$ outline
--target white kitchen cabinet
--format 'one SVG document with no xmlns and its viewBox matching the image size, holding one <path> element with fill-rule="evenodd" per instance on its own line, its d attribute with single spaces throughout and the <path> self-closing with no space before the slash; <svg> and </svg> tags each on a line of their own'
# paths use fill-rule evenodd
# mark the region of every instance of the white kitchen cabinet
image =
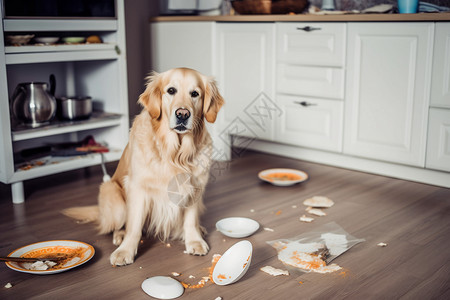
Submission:
<svg viewBox="0 0 450 300">
<path fill-rule="evenodd" d="M 305 147 L 338 152 L 342 151 L 343 113 L 343 102 L 339 101 L 313 98 L 314 99 L 296 96 L 278 95 L 278 102 L 283 112 L 277 123 L 278 127 L 276 140 L 283 143 Z"/>
<path fill-rule="evenodd" d="M 156 22 L 150 24 L 151 65 L 153 70 L 157 72 L 163 72 L 173 68 L 182 67 L 192 68 L 206 75 L 213 75 L 213 46 L 215 22 Z"/>
<path fill-rule="evenodd" d="M 4 2 L 0 2 L 0 14 L 3 18 L 0 27 L 3 36 L 25 33 L 30 33 L 45 36 L 60 36 L 77 35 L 86 36 L 94 34 L 98 35 L 103 39 L 103 44 L 49 45 L 5 46 L 2 38 L 0 42 L 0 131 L 2 143 L 0 147 L 0 181 L 12 185 L 13 203 L 24 202 L 23 181 L 34 178 L 100 164 L 102 160 L 101 154 L 91 154 L 73 157 L 45 156 L 33 161 L 19 162 L 16 157 L 22 150 L 60 143 L 80 141 L 87 136 L 92 135 L 96 141 L 108 145 L 110 151 L 104 155 L 105 162 L 118 160 L 127 142 L 129 127 L 127 89 L 124 7 L 123 1 L 116 1 L 116 18 L 71 18 L 66 20 L 47 18 L 6 18 L 2 11 Z M 88 120 L 70 122 L 55 120 L 48 125 L 35 128 L 30 128 L 17 122 L 10 114 L 10 98 L 18 83 L 35 81 L 48 82 L 49 74 L 54 74 L 56 78 L 56 96 L 88 95 L 92 97 L 94 109 L 92 117 Z M 31 167 L 22 168 L 22 163 Z"/>
<path fill-rule="evenodd" d="M 425 166 L 425 155 L 430 87 L 434 27 L 434 23 L 348 23 L 347 67 L 345 109 L 344 154 L 352 155 L 420 167 Z"/>
<path fill-rule="evenodd" d="M 436 23 L 433 62 L 433 68 L 431 88 L 431 99 L 430 104 L 434 107 L 441 107 L 450 108 L 450 23 Z"/>
<path fill-rule="evenodd" d="M 235 135 L 268 140 L 273 139 L 274 123 L 280 112 L 275 102 L 274 95 L 275 27 L 274 23 L 218 23 L 216 48 L 217 52 L 217 79 L 223 96 L 226 102 L 222 127 L 221 137 L 226 138 L 227 135 Z"/>
<path fill-rule="evenodd" d="M 277 67 L 277 75 L 276 82 L 277 102 L 283 112 L 276 125 L 276 135 L 275 140 L 282 143 L 316 149 L 337 152 L 342 152 L 344 82 L 345 78 L 344 64 L 346 24 L 342 23 L 329 24 L 325 23 L 277 23 L 277 53 L 276 57 Z"/>
<path fill-rule="evenodd" d="M 445 171 L 450 171 L 450 109 L 430 108 L 427 149 L 426 166 L 427 168 Z"/>
</svg>

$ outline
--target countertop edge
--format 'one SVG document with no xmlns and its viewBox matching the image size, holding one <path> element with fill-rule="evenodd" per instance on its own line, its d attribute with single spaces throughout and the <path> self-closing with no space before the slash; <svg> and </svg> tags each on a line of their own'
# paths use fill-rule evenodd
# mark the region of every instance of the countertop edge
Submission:
<svg viewBox="0 0 450 300">
<path fill-rule="evenodd" d="M 450 13 L 418 13 L 416 14 L 353 14 L 331 15 L 317 15 L 307 14 L 285 15 L 231 15 L 209 16 L 158 16 L 150 18 L 149 22 L 169 22 L 190 21 L 194 22 L 203 21 L 228 22 L 311 22 L 413 22 L 430 21 L 434 22 L 445 21 L 450 21 Z"/>
</svg>

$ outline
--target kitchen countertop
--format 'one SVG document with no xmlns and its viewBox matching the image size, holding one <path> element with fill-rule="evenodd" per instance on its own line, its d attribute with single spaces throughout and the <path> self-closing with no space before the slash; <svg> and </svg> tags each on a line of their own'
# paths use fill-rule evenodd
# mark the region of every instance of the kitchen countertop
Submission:
<svg viewBox="0 0 450 300">
<path fill-rule="evenodd" d="M 287 14 L 285 15 L 231 15 L 209 16 L 159 16 L 150 18 L 150 22 L 166 22 L 189 21 L 206 21 L 229 22 L 313 22 L 397 22 L 444 21 L 450 21 L 450 13 L 418 13 L 416 14 L 357 14 L 327 15 L 300 14 L 292 15 Z"/>
</svg>

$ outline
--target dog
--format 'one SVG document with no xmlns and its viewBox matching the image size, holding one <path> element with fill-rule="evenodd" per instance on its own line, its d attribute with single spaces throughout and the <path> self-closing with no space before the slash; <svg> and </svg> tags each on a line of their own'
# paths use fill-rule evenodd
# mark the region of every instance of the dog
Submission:
<svg viewBox="0 0 450 300">
<path fill-rule="evenodd" d="M 110 263 L 115 266 L 133 264 L 143 231 L 162 240 L 179 239 L 184 241 L 187 253 L 195 255 L 206 255 L 210 248 L 203 238 L 205 231 L 198 220 L 204 211 L 203 194 L 208 181 L 212 150 L 212 141 L 206 127 L 206 121 L 213 124 L 224 101 L 214 80 L 194 70 L 186 68 L 177 68 L 161 73 L 152 73 L 148 78 L 146 89 L 140 96 L 138 102 L 143 108 L 140 114 L 136 116 L 130 131 L 128 144 L 124 150 L 114 174 L 110 180 L 101 184 L 98 199 L 98 205 L 70 208 L 63 211 L 66 216 L 87 222 L 97 222 L 100 234 L 113 233 L 113 243 L 119 247 L 110 255 Z"/>
</svg>

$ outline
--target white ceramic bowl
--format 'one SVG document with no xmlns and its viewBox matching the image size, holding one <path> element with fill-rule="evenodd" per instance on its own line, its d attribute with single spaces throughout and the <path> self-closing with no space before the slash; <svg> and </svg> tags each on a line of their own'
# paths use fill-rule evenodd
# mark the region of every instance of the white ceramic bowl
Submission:
<svg viewBox="0 0 450 300">
<path fill-rule="evenodd" d="M 35 37 L 34 40 L 37 44 L 38 43 L 49 45 L 54 44 L 59 41 L 59 37 Z"/>
<path fill-rule="evenodd" d="M 256 232 L 260 226 L 258 222 L 254 220 L 249 218 L 237 217 L 229 217 L 231 218 L 220 219 L 216 224 L 216 229 L 226 236 L 234 238 L 241 238 L 249 236 Z"/>
<path fill-rule="evenodd" d="M 164 276 L 153 276 L 155 277 L 148 278 L 142 282 L 141 287 L 145 293 L 152 297 L 160 299 L 173 299 L 181 296 L 184 292 L 184 288 L 181 283 L 174 279 L 170 277 Z"/>
<path fill-rule="evenodd" d="M 226 285 L 231 284 L 236 282 L 243 277 L 248 270 L 251 262 L 253 245 L 249 241 L 245 240 L 237 243 L 230 247 L 221 257 L 215 266 L 213 271 L 212 278 L 215 284 L 220 285 Z"/>
<path fill-rule="evenodd" d="M 264 170 L 258 173 L 258 177 L 262 180 L 270 183 L 277 186 L 290 186 L 300 182 L 302 182 L 308 179 L 308 174 L 302 171 L 293 169 L 279 168 L 270 169 Z"/>
</svg>

